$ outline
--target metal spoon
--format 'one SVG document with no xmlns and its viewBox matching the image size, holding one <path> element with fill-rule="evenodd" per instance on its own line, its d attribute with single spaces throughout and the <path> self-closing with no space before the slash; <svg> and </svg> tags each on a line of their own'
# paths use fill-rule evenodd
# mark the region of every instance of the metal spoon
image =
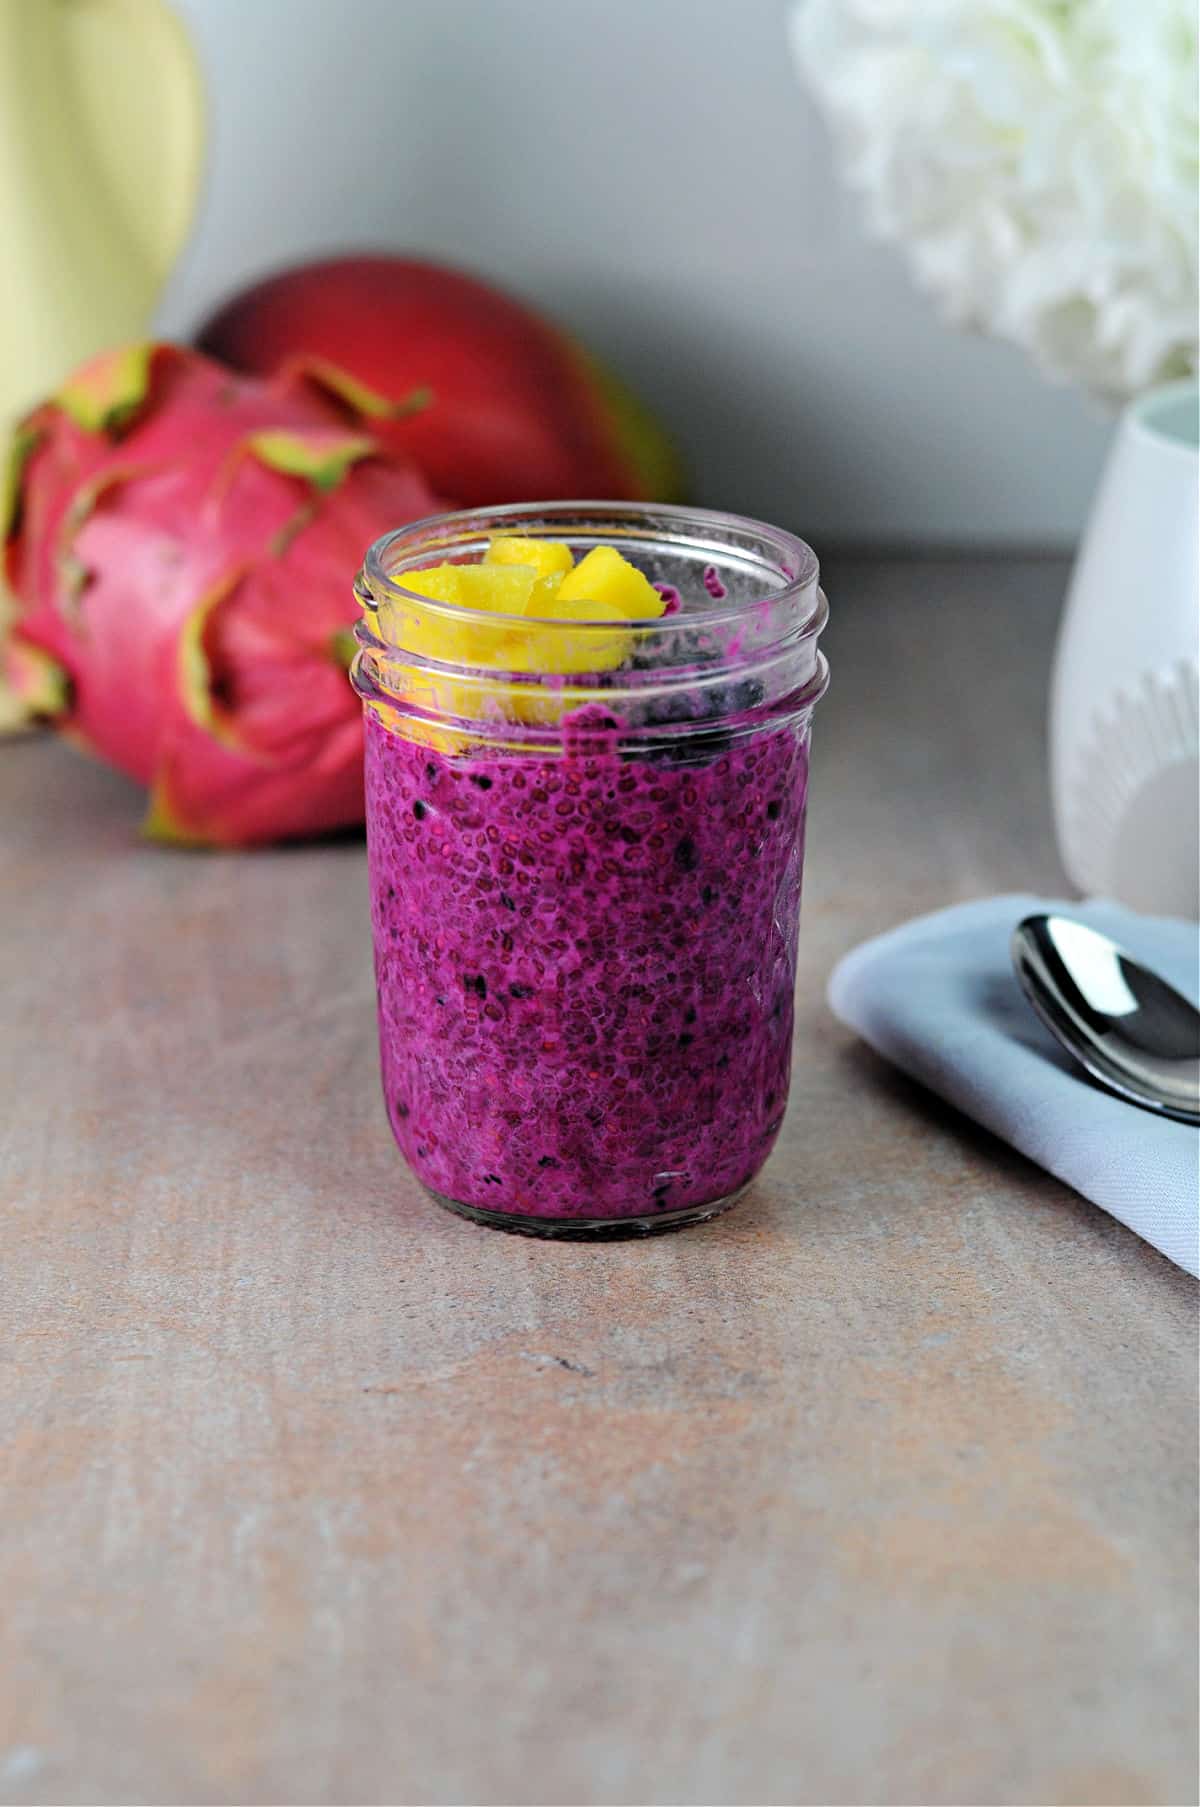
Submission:
<svg viewBox="0 0 1200 1807">
<path fill-rule="evenodd" d="M 1011 948 L 1015 973 L 1031 1005 L 1057 1039 L 1103 1087 L 1144 1108 L 1190 1123 L 1200 1123 L 1200 1013 L 1192 1003 L 1103 934 L 1067 917 L 1046 913 L 1027 916 L 1013 932 Z"/>
</svg>

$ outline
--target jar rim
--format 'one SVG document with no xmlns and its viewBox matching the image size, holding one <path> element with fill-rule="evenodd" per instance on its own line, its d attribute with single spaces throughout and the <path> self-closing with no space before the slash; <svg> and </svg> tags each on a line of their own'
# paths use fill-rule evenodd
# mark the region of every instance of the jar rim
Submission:
<svg viewBox="0 0 1200 1807">
<path fill-rule="evenodd" d="M 541 527 L 540 537 L 553 538 L 555 522 L 567 538 L 570 523 L 581 529 L 593 518 L 597 544 L 610 542 L 617 523 L 623 523 L 619 536 L 631 542 L 669 535 L 683 547 L 728 556 L 732 543 L 753 538 L 773 552 L 777 586 L 725 609 L 705 610 L 704 628 L 733 627 L 753 609 L 807 599 L 807 609 L 790 627 L 799 636 L 821 629 L 826 607 L 819 585 L 819 561 L 810 546 L 798 536 L 756 518 L 682 504 L 588 500 L 560 500 L 448 511 L 424 516 L 377 538 L 366 552 L 359 578 L 359 598 L 368 606 L 393 597 L 419 604 L 423 614 L 461 624 L 479 620 L 484 611 L 429 598 L 404 586 L 389 567 L 394 548 L 410 541 L 413 554 L 401 566 L 419 570 L 418 560 L 497 531 Z M 539 617 L 538 629 L 573 628 L 600 633 L 630 626 L 628 619 L 578 621 L 569 617 Z M 640 631 L 657 636 L 694 628 L 696 618 L 683 612 L 637 623 Z M 485 611 L 490 624 L 529 626 L 525 617 Z M 768 559 L 759 558 L 758 565 L 769 570 Z"/>
</svg>

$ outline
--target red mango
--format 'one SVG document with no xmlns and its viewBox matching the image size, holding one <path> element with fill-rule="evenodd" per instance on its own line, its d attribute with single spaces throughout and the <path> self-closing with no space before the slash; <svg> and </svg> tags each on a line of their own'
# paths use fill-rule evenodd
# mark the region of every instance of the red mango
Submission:
<svg viewBox="0 0 1200 1807">
<path fill-rule="evenodd" d="M 264 375 L 298 362 L 331 361 L 379 398 L 401 403 L 419 389 L 429 393 L 428 406 L 393 418 L 381 412 L 371 431 L 388 447 L 411 458 L 437 492 L 470 506 L 562 498 L 668 499 L 680 493 L 680 467 L 670 441 L 640 403 L 573 340 L 534 310 L 474 276 L 414 259 L 392 256 L 354 256 L 306 265 L 268 278 L 233 299 L 202 329 L 200 346 L 239 369 Z"/>
</svg>

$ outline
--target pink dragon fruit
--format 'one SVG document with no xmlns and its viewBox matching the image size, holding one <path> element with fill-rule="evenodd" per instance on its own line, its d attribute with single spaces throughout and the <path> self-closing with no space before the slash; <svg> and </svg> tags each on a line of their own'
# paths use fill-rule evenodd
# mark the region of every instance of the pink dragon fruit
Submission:
<svg viewBox="0 0 1200 1807">
<path fill-rule="evenodd" d="M 378 534 L 439 506 L 420 475 L 370 437 L 369 417 L 383 405 L 348 379 L 295 373 L 267 382 L 236 376 L 204 356 L 155 343 L 113 352 L 85 367 L 17 428 L 0 503 L 6 574 L 18 608 L 5 651 L 6 676 L 31 709 L 150 789 L 146 833 L 166 840 L 241 845 L 315 834 L 362 820 L 361 712 L 346 677 L 355 609 L 350 586 L 364 547 Z"/>
</svg>

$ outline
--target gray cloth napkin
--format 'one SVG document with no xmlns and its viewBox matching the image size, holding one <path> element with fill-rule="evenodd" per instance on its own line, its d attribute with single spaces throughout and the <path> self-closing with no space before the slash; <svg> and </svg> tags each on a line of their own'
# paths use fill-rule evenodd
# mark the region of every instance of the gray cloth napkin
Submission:
<svg viewBox="0 0 1200 1807">
<path fill-rule="evenodd" d="M 954 907 L 907 923 L 856 948 L 839 963 L 830 979 L 829 1000 L 834 1012 L 880 1053 L 1107 1211 L 1190 1273 L 1197 1274 L 1200 1203 L 1200 1129 L 1153 1115 L 1095 1087 L 1058 1046 L 1024 999 L 1011 968 L 1008 940 L 1017 921 L 1035 910 L 1056 910 L 1086 922 L 1109 934 L 1195 1001 L 1200 995 L 1200 946 L 1196 924 L 1144 917 L 1107 902 L 1068 904 L 1025 895 L 1008 895 Z"/>
</svg>

